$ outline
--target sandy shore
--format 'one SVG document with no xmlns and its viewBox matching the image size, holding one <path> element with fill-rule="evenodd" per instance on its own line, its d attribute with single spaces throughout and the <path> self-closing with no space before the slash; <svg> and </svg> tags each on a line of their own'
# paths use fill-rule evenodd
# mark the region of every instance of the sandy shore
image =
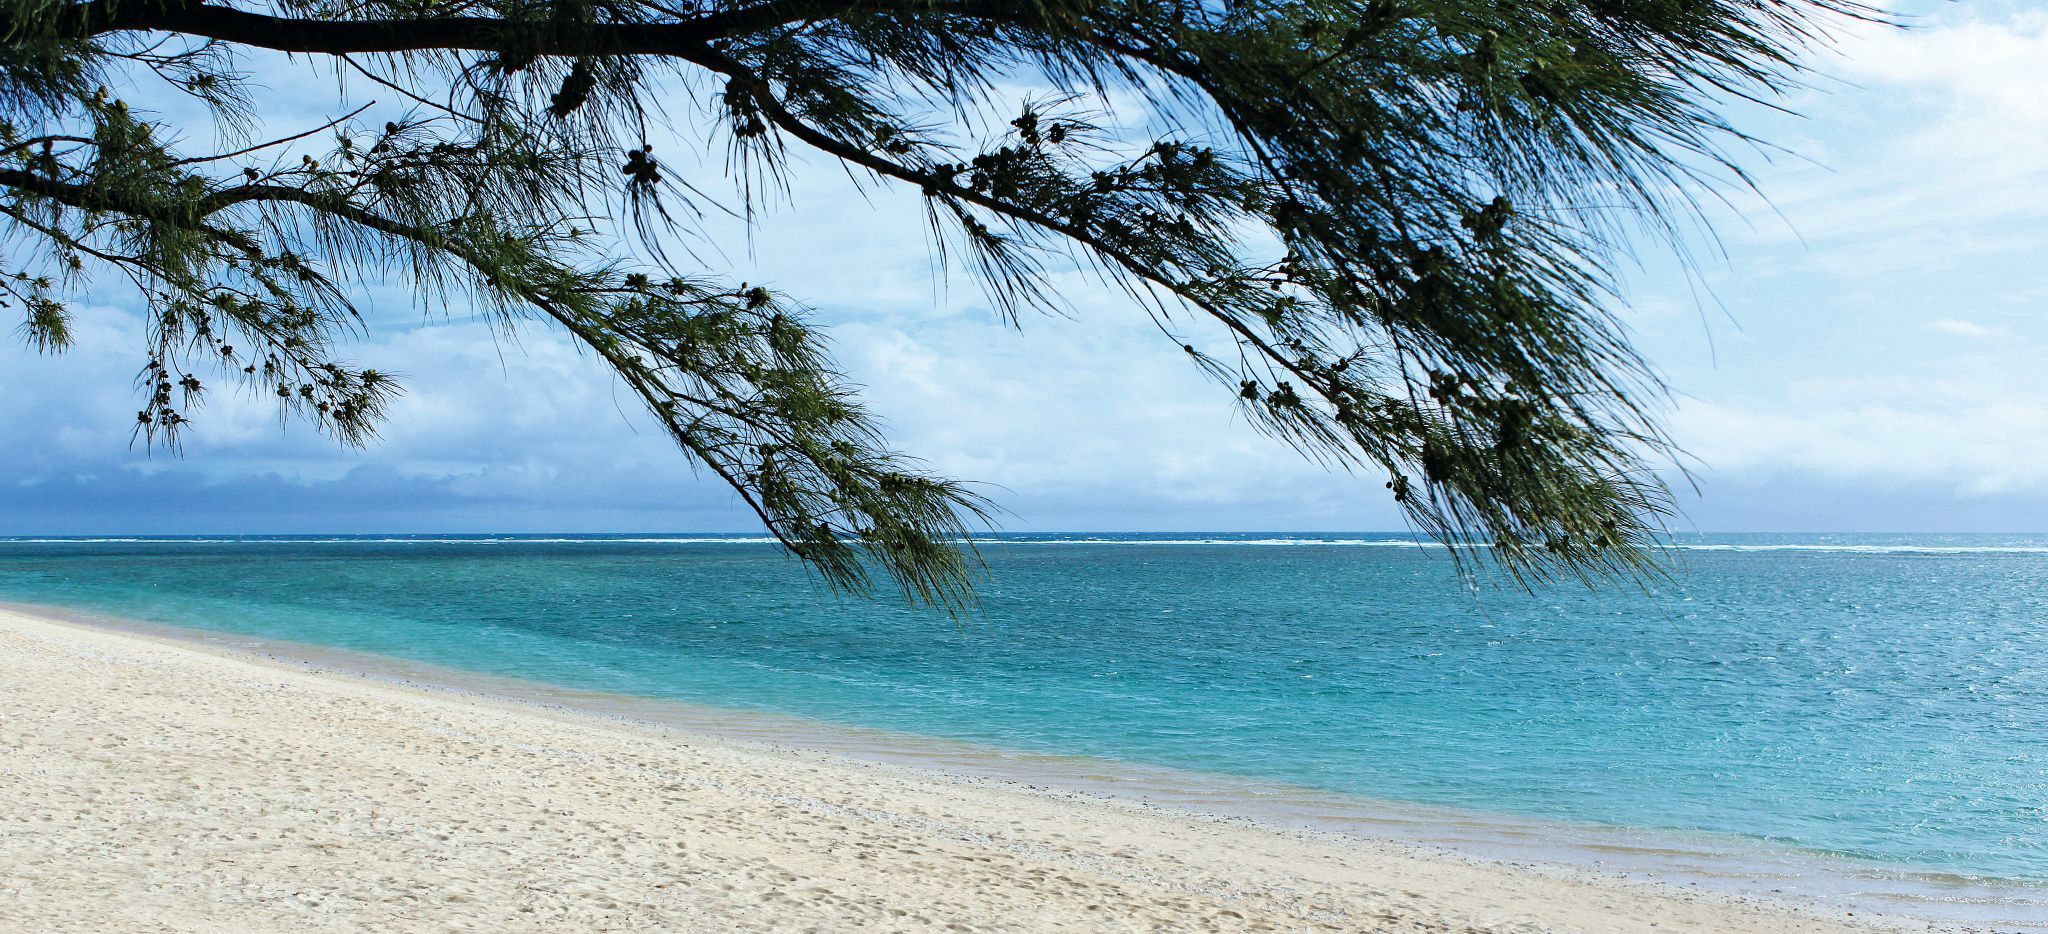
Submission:
<svg viewBox="0 0 2048 934">
<path fill-rule="evenodd" d="M 0 929 L 40 931 L 611 930 L 1066 930 L 1621 931 L 1754 932 L 1896 930 L 1894 925 L 1570 872 L 1522 869 L 1346 837 L 1278 830 L 979 780 L 956 778 L 294 667 L 217 650 L 0 611 Z"/>
</svg>

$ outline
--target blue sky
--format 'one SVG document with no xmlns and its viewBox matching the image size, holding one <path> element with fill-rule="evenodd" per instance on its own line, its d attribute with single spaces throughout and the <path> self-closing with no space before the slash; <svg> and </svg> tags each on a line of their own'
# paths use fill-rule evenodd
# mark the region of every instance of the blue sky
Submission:
<svg viewBox="0 0 2048 934">
<path fill-rule="evenodd" d="M 1969 3 L 1919 6 L 1914 29 L 1849 28 L 1815 64 L 1826 78 L 1791 102 L 1797 118 L 1751 109 L 1736 122 L 1788 151 L 1748 160 L 1768 201 L 1743 196 L 1709 211 L 1721 252 L 1703 245 L 1698 282 L 1645 242 L 1643 268 L 1628 277 L 1626 321 L 1678 394 L 1667 420 L 1700 487 L 1682 487 L 1685 529 L 2048 531 L 2048 392 L 2040 377 L 2048 332 L 2048 26 L 2048 4 Z M 11 341 L 0 350 L 0 534 L 125 532 L 736 530 L 754 526 L 726 489 L 694 472 L 598 365 L 538 324 L 507 340 L 457 307 L 423 312 L 406 296 L 372 285 L 372 330 L 350 356 L 404 376 L 407 392 L 377 445 L 346 451 L 302 425 L 281 426 L 264 398 L 219 395 L 200 414 L 181 457 L 130 446 L 142 328 L 132 297 L 107 278 L 79 312 L 77 347 L 61 357 L 42 357 Z M 752 234 L 714 225 L 708 249 L 741 278 L 772 284 L 810 302 L 897 444 L 947 474 L 988 484 L 1013 529 L 1190 530 L 1400 529 L 1378 477 L 1330 473 L 1235 420 L 1227 392 L 1205 382 L 1129 303 L 1078 272 L 1065 277 L 1074 315 L 1027 318 L 1018 330 L 999 322 L 971 280 L 935 276 L 915 193 L 857 193 L 837 168 L 815 163 Z M 302 68 L 258 63 L 270 126 L 311 126 L 339 111 L 335 81 Z M 671 168 L 709 179 L 721 163 L 714 153 L 697 166 L 671 151 Z"/>
</svg>

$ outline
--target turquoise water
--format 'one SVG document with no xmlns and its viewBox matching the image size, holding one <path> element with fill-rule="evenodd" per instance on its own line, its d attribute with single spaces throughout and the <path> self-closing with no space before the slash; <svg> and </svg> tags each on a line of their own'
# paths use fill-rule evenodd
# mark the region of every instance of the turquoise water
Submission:
<svg viewBox="0 0 2048 934">
<path fill-rule="evenodd" d="M 799 715 L 847 724 L 1288 782 L 1328 791 L 1534 817 L 1739 835 L 1916 869 L 2011 881 L 2048 879 L 2048 537 L 1749 536 L 1688 540 L 1676 553 L 1675 578 L 1650 592 L 1563 587 L 1532 595 L 1463 585 L 1439 553 L 1381 537 L 1016 536 L 983 546 L 989 567 L 981 614 L 958 622 L 890 600 L 835 599 L 772 546 L 741 538 L 495 538 L 0 541 L 0 600 L 57 605 L 150 621 L 357 650 L 584 689 Z"/>
</svg>

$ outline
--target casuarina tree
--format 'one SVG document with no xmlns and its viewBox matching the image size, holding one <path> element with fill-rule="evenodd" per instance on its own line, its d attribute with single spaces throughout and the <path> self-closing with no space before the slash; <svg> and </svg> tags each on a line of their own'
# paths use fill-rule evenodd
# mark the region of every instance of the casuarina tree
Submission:
<svg viewBox="0 0 2048 934">
<path fill-rule="evenodd" d="M 1743 180 L 1729 152 L 1751 141 L 1719 116 L 1732 101 L 1770 102 L 1801 79 L 1798 57 L 1839 21 L 1876 15 L 1852 0 L 57 0 L 0 2 L 0 213 L 7 243 L 0 283 L 31 344 L 55 352 L 70 342 L 69 305 L 85 289 L 132 289 L 150 322 L 135 428 L 142 443 L 174 445 L 204 394 L 223 381 L 265 395 L 349 445 L 367 442 L 398 388 L 390 375 L 346 360 L 366 286 L 399 281 L 431 300 L 563 329 L 608 365 L 694 461 L 731 485 L 779 539 L 836 584 L 861 590 L 885 574 L 917 597 L 948 603 L 968 598 L 971 560 L 958 544 L 989 508 L 972 490 L 890 450 L 793 298 L 740 282 L 745 270 L 701 269 L 662 250 L 672 226 L 715 198 L 665 172 L 657 138 L 726 148 L 741 213 L 794 172 L 839 163 L 862 179 L 919 192 L 944 250 L 1012 317 L 1061 304 L 1047 274 L 1080 265 L 1119 285 L 1260 428 L 1333 465 L 1379 472 L 1417 529 L 1524 579 L 1627 574 L 1646 568 L 1670 498 L 1655 469 L 1672 451 L 1655 418 L 1664 391 L 1617 324 L 1614 267 L 1637 239 L 1677 236 L 1701 191 Z M 333 73 L 359 102 L 314 125 L 279 129 L 253 119 L 247 70 L 254 62 Z M 172 111 L 203 114 L 224 132 L 173 124 Z"/>
</svg>

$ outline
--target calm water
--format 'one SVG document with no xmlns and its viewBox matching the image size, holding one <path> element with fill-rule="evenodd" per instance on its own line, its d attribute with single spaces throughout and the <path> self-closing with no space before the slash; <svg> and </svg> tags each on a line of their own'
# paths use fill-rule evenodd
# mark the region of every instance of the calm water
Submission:
<svg viewBox="0 0 2048 934">
<path fill-rule="evenodd" d="M 990 568 L 981 615 L 958 622 L 890 600 L 834 599 L 771 546 L 749 540 L 595 538 L 0 541 L 0 600 L 51 604 L 158 622 L 358 650 L 584 689 L 776 712 L 1028 750 L 1087 755 L 1290 782 L 1330 791 L 1535 817 L 1734 834 L 1917 869 L 2009 880 L 2048 880 L 2048 538 L 1744 536 L 1697 540 L 1677 552 L 1676 578 L 1653 593 L 1556 588 L 1534 595 L 1464 587 L 1439 553 L 1371 538 L 1165 540 L 1137 535 L 1092 542 L 1025 536 L 984 547 Z"/>
</svg>

